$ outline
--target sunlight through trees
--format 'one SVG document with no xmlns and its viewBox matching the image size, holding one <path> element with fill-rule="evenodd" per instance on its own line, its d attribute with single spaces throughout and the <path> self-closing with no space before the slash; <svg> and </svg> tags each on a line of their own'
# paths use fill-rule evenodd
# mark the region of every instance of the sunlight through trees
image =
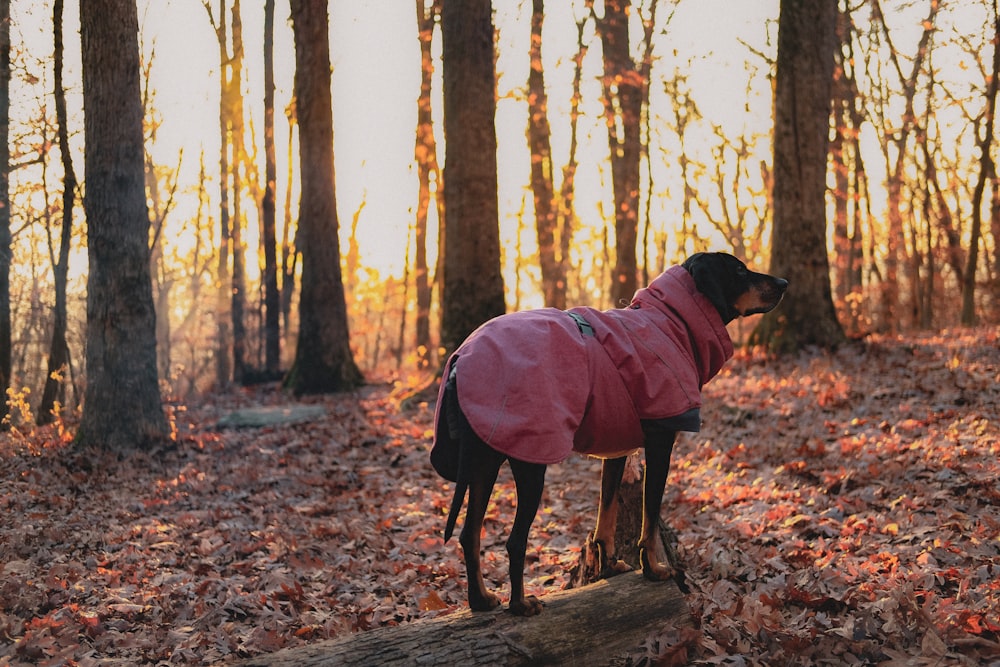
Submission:
<svg viewBox="0 0 1000 667">
<path fill-rule="evenodd" d="M 699 249 L 728 250 L 765 270 L 776 242 L 792 249 L 780 262 L 828 285 L 838 324 L 849 337 L 997 321 L 1000 290 L 1000 200 L 993 167 L 996 15 L 991 3 L 887 5 L 876 0 L 837 6 L 829 107 L 825 192 L 808 216 L 817 233 L 809 242 L 827 261 L 804 261 L 805 238 L 779 220 L 797 186 L 784 190 L 775 165 L 778 3 L 727 5 L 724 12 L 673 1 L 538 3 L 493 6 L 489 61 L 448 100 L 439 4 L 416 0 L 416 10 L 381 12 L 377 3 L 331 7 L 329 34 L 336 197 L 340 246 L 351 251 L 322 261 L 342 265 L 351 356 L 366 375 L 419 383 L 419 369 L 436 369 L 452 316 L 457 339 L 493 312 L 547 305 L 611 307 L 672 263 Z M 315 251 L 299 228 L 303 145 L 295 97 L 293 33 L 284 0 L 258 7 L 232 0 L 203 0 L 204 14 L 145 0 L 138 3 L 146 184 L 159 377 L 165 397 L 282 377 L 296 357 L 303 252 Z M 88 374 L 84 364 L 87 224 L 74 201 L 86 191 L 88 175 L 72 173 L 84 161 L 79 43 L 53 50 L 55 1 L 13 8 L 10 150 L 10 290 L 2 305 L 11 312 L 11 391 L 33 405 L 37 421 L 75 413 Z M 470 131 L 459 115 L 469 111 L 479 81 L 491 91 L 494 148 L 454 136 L 451 151 L 472 147 L 469 166 L 442 173 L 450 117 L 452 134 Z M 492 281 L 489 290 L 446 279 L 465 244 L 473 244 L 466 277 Z M 495 182 L 462 209 L 472 168 L 496 172 Z M 76 35 L 77 3 L 69 0 L 60 22 L 63 34 Z M 734 328 L 734 337 L 744 341 L 755 324 Z M 466 229 L 477 214 L 487 221 Z"/>
</svg>

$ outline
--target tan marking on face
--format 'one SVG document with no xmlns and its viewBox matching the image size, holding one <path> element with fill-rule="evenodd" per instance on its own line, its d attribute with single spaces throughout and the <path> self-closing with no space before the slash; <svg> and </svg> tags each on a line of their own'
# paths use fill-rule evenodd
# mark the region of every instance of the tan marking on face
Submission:
<svg viewBox="0 0 1000 667">
<path fill-rule="evenodd" d="M 738 297 L 734 304 L 734 306 L 739 313 L 744 314 L 754 310 L 758 310 L 773 307 L 774 304 L 764 301 L 761 293 L 756 286 L 751 288 Z"/>
</svg>

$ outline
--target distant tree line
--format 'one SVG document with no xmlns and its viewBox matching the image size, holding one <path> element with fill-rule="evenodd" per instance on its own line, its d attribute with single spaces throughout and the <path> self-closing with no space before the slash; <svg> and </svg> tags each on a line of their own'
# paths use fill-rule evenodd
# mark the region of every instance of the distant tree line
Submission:
<svg viewBox="0 0 1000 667">
<path fill-rule="evenodd" d="M 84 115 L 84 183 L 78 183 L 64 80 L 63 0 L 52 0 L 52 56 L 10 44 L 10 0 L 0 1 L 0 297 L 0 378 L 10 397 L 1 407 L 5 425 L 70 417 L 82 405 L 77 439 L 114 448 L 139 446 L 170 435 L 161 402 L 203 390 L 278 379 L 298 394 L 347 390 L 364 381 L 363 372 L 404 376 L 407 368 L 427 373 L 477 325 L 537 293 L 542 304 L 560 308 L 582 301 L 608 306 L 627 302 L 636 288 L 688 252 L 720 248 L 790 279 L 793 286 L 784 306 L 759 322 L 750 340 L 780 350 L 833 345 L 864 334 L 998 321 L 1000 311 L 1000 190 L 993 158 L 1000 35 L 996 0 L 954 6 L 928 0 L 886 14 L 880 1 L 783 0 L 772 53 L 747 49 L 747 63 L 773 84 L 773 119 L 768 132 L 733 133 L 706 121 L 688 70 L 662 67 L 676 1 L 585 0 L 575 3 L 571 87 L 554 89 L 545 73 L 549 28 L 544 0 L 523 6 L 530 19 L 529 70 L 522 89 L 525 136 L 497 137 L 496 10 L 488 0 L 415 0 L 414 40 L 419 42 L 420 89 L 414 110 L 415 203 L 402 276 L 384 276 L 361 267 L 355 235 L 365 202 L 347 226 L 338 218 L 335 186 L 328 1 L 289 0 L 295 55 L 294 97 L 286 104 L 288 173 L 278 175 L 275 139 L 274 0 L 264 2 L 263 72 L 247 71 L 240 0 L 203 1 L 219 49 L 219 155 L 201 155 L 198 184 L 179 184 L 179 168 L 154 163 L 150 154 L 160 123 L 148 62 L 141 61 L 136 0 L 80 0 Z M 525 193 L 514 246 L 502 242 L 496 157 L 498 141 L 526 141 Z M 606 199 L 596 213 L 579 210 L 582 120 L 599 121 L 606 138 Z M 22 74 L 28 61 L 52 66 L 51 107 L 12 129 L 10 86 L 39 85 Z M 259 75 L 264 83 L 264 124 L 259 153 L 243 83 Z M 73 281 L 68 269 L 72 249 L 87 248 L 86 286 Z M 569 136 L 567 152 L 556 156 L 554 125 Z M 197 201 L 193 216 L 177 220 L 181 197 Z M 586 118 L 587 95 L 600 96 L 600 117 Z M 665 201 L 679 210 L 678 219 L 662 220 Z M 557 96 L 570 113 L 553 116 Z M 36 406 L 22 387 L 40 389 Z M 889 24 L 909 20 L 909 31 Z"/>
</svg>

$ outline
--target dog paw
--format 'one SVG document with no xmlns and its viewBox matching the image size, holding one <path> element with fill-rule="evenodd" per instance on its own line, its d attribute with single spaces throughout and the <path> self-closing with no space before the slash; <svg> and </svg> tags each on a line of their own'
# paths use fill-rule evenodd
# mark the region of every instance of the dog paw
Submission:
<svg viewBox="0 0 1000 667">
<path fill-rule="evenodd" d="M 529 596 L 520 600 L 511 600 L 509 607 L 510 612 L 515 615 L 525 617 L 534 616 L 540 614 L 543 608 L 543 603 L 534 596 Z"/>
<path fill-rule="evenodd" d="M 603 566 L 600 574 L 600 578 L 607 579 L 624 573 L 631 572 L 633 568 L 624 561 L 622 560 L 612 558 Z"/>
<path fill-rule="evenodd" d="M 593 542 L 598 554 L 600 567 L 599 578 L 606 579 L 632 570 L 632 567 L 628 565 L 625 561 L 617 559 L 612 555 L 608 555 L 606 546 L 604 542 L 598 540 Z"/>
<path fill-rule="evenodd" d="M 472 611 L 490 611 L 495 609 L 500 606 L 501 602 L 498 596 L 490 592 L 484 594 L 478 595 L 469 594 L 469 606 Z"/>
<path fill-rule="evenodd" d="M 647 548 L 640 548 L 640 558 L 644 577 L 649 580 L 656 581 L 663 581 L 675 578 L 676 573 L 675 569 L 671 566 L 667 564 L 651 561 L 649 558 Z"/>
</svg>

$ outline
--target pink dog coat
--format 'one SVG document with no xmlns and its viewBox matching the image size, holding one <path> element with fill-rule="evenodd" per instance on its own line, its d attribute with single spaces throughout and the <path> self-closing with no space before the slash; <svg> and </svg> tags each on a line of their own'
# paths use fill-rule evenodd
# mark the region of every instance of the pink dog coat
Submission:
<svg viewBox="0 0 1000 667">
<path fill-rule="evenodd" d="M 608 458 L 634 451 L 643 445 L 642 421 L 694 415 L 694 425 L 683 430 L 696 430 L 701 388 L 733 354 L 733 346 L 722 318 L 708 299 L 697 290 L 693 278 L 682 266 L 673 266 L 635 294 L 629 308 L 601 311 L 591 308 L 575 308 L 565 312 L 550 308 L 512 313 L 492 319 L 474 331 L 447 361 L 438 399 L 436 421 L 440 421 L 446 383 L 454 365 L 459 406 L 476 434 L 493 448 L 521 461 L 548 464 L 564 461 L 572 451 Z M 435 456 L 448 449 L 448 426 L 436 423 Z M 592 329 L 592 334 L 569 313 L 581 317 Z"/>
</svg>

